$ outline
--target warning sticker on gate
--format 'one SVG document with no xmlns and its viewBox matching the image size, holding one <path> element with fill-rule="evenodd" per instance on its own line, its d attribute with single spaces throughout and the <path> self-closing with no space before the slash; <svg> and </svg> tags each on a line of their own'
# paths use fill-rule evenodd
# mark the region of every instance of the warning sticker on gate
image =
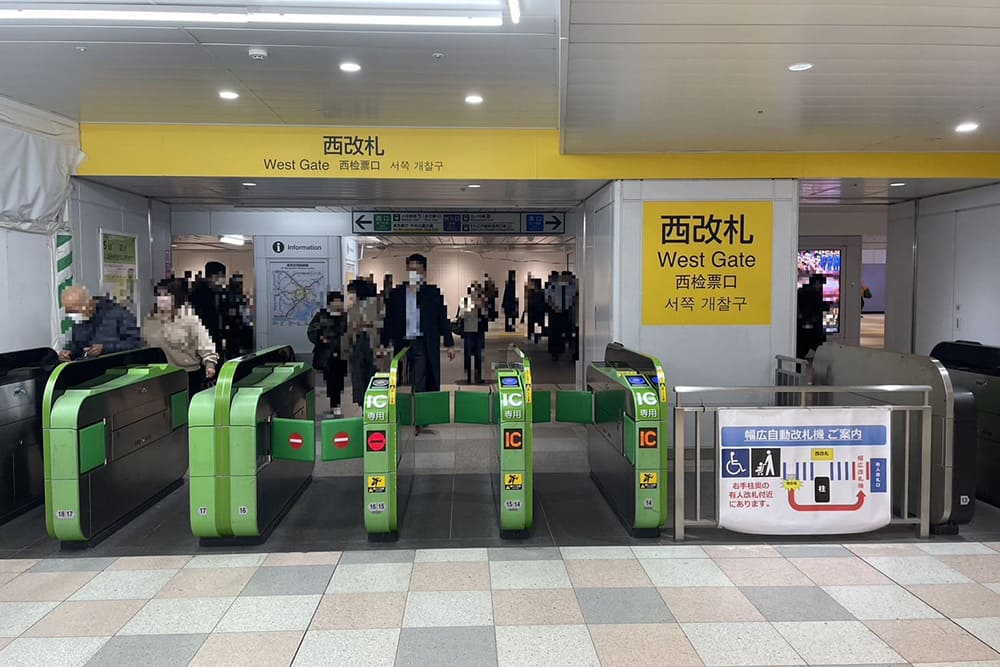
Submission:
<svg viewBox="0 0 1000 667">
<path fill-rule="evenodd" d="M 508 473 L 504 475 L 504 488 L 508 491 L 518 491 L 523 489 L 523 473 Z"/>
<path fill-rule="evenodd" d="M 366 442 L 368 451 L 375 452 L 380 452 L 385 451 L 386 445 L 386 435 L 385 431 L 372 431 L 368 433 Z"/>
<path fill-rule="evenodd" d="M 857 408 L 719 409 L 718 421 L 721 458 L 719 462 L 719 524 L 722 528 L 745 533 L 779 535 L 841 534 L 867 532 L 883 527 L 891 521 L 892 502 L 890 489 L 891 431 L 889 410 L 885 408 Z"/>
<path fill-rule="evenodd" d="M 385 476 L 374 475 L 376 476 L 367 476 L 367 487 L 368 493 L 384 493 L 386 489 L 386 480 Z"/>
<path fill-rule="evenodd" d="M 643 472 L 639 474 L 640 488 L 644 490 L 656 489 L 658 485 L 658 472 Z"/>
</svg>

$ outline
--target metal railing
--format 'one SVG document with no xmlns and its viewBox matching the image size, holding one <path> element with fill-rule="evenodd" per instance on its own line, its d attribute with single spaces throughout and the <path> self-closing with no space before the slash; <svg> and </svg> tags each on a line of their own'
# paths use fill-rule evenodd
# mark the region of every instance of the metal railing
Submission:
<svg viewBox="0 0 1000 667">
<path fill-rule="evenodd" d="M 902 484 L 893 484 L 893 525 L 917 525 L 920 537 L 926 537 L 930 534 L 931 492 L 931 457 L 932 415 L 929 397 L 932 387 L 924 385 L 801 386 L 716 387 L 704 386 L 674 387 L 674 434 L 673 443 L 674 539 L 683 542 L 687 526 L 717 526 L 719 518 L 719 475 L 716 464 L 721 458 L 721 448 L 715 421 L 719 409 L 742 407 L 765 407 L 807 405 L 812 399 L 835 394 L 873 397 L 906 394 L 922 397 L 919 403 L 883 405 L 887 409 L 903 416 L 902 420 L 893 420 L 891 457 L 902 469 Z M 919 457 L 919 507 L 912 514 L 910 506 L 912 430 L 915 425 L 919 430 L 919 451 L 914 455 Z M 693 466 L 695 491 L 690 516 L 686 497 L 687 455 L 693 449 Z M 712 515 L 707 515 L 703 510 L 702 496 L 706 483 L 712 487 Z M 751 405 L 725 405 L 725 396 L 754 397 Z M 712 451 L 711 465 L 706 467 L 702 449 Z M 704 415 L 709 415 L 711 436 L 705 437 Z M 693 422 L 693 438 L 689 442 L 687 429 L 689 414 Z M 898 421 L 902 422 L 902 434 L 896 433 Z M 852 407 L 844 402 L 838 402 L 837 408 Z M 828 407 L 814 407 L 818 411 L 836 409 Z M 707 397 L 717 399 L 710 404 L 704 402 Z M 701 400 L 691 400 L 697 394 Z M 859 401 L 858 405 L 871 406 Z"/>
<path fill-rule="evenodd" d="M 813 384 L 813 365 L 810 360 L 776 354 L 775 385 L 780 387 L 791 386 L 807 386 Z M 795 404 L 791 401 L 796 397 L 790 394 L 783 393 L 775 397 L 777 406 L 791 406 Z M 808 399 L 808 394 L 804 393 L 799 397 L 804 402 Z M 807 403 L 803 402 L 800 407 L 805 407 Z"/>
</svg>

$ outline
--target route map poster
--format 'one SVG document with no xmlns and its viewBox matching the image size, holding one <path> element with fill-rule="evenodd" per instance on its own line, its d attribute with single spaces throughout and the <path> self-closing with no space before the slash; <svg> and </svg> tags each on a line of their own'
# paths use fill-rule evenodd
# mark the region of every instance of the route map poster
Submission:
<svg viewBox="0 0 1000 667">
<path fill-rule="evenodd" d="M 890 486 L 891 434 L 889 408 L 796 408 L 720 409 L 717 413 L 721 456 L 719 474 L 719 527 L 737 532 L 767 535 L 819 535 L 869 532 L 885 526 L 891 521 L 892 499 Z"/>
<path fill-rule="evenodd" d="M 325 305 L 327 289 L 327 263 L 323 261 L 292 261 L 282 262 L 274 261 L 269 264 L 271 276 L 271 325 L 274 333 L 283 328 L 302 328 L 304 338 L 304 332 L 315 313 Z"/>
</svg>

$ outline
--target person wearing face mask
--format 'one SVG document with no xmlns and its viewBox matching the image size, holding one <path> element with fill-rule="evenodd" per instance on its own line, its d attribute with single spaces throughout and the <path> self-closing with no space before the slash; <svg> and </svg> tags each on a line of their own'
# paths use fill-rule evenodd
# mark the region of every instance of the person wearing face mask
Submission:
<svg viewBox="0 0 1000 667">
<path fill-rule="evenodd" d="M 427 260 L 423 255 L 413 254 L 406 258 L 407 281 L 393 288 L 388 298 L 381 339 L 384 346 L 391 346 L 397 351 L 409 346 L 410 375 L 414 392 L 439 391 L 441 383 L 440 347 L 443 339 L 450 361 L 456 357 L 453 336 L 443 296 L 438 287 L 426 284 Z"/>
<path fill-rule="evenodd" d="M 218 353 L 224 356 L 225 348 L 223 343 L 224 329 L 223 317 L 225 309 L 226 266 L 219 262 L 211 261 L 206 263 L 204 278 L 197 278 L 190 294 L 190 304 L 208 331 Z"/>
<path fill-rule="evenodd" d="M 143 337 L 147 346 L 162 348 L 170 364 L 183 369 L 188 373 L 189 385 L 189 398 L 204 388 L 206 381 L 214 379 L 219 357 L 207 329 L 186 301 L 186 290 L 182 280 L 168 279 L 160 282 L 155 289 L 155 304 L 153 312 L 143 323 Z"/>
<path fill-rule="evenodd" d="M 74 323 L 68 335 L 63 349 L 59 354 L 60 361 L 68 361 L 96 357 L 104 354 L 136 349 L 142 345 L 135 316 L 126 308 L 108 297 L 92 298 L 84 286 L 69 286 L 63 290 L 60 299 L 66 314 Z"/>
<path fill-rule="evenodd" d="M 347 315 L 345 309 L 344 296 L 340 291 L 328 292 L 327 307 L 319 310 L 311 320 L 307 330 L 308 339 L 314 344 L 312 368 L 321 372 L 326 383 L 331 413 L 335 417 L 341 417 L 341 396 L 343 392 L 348 368 L 348 363 L 342 347 L 342 339 L 347 335 Z"/>
</svg>

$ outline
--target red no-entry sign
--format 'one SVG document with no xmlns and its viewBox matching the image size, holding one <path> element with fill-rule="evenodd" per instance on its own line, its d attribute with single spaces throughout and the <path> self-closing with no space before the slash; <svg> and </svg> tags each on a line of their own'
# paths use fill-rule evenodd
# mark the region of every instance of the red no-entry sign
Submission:
<svg viewBox="0 0 1000 667">
<path fill-rule="evenodd" d="M 288 442 L 290 447 L 294 450 L 298 450 L 302 448 L 303 444 L 303 437 L 298 433 L 294 433 L 289 436 Z"/>
<path fill-rule="evenodd" d="M 386 439 L 384 431 L 373 431 L 368 434 L 367 441 L 367 446 L 370 451 L 377 452 L 384 451 L 386 446 Z"/>
<path fill-rule="evenodd" d="M 345 432 L 340 432 L 335 435 L 333 439 L 333 443 L 336 448 L 341 449 L 347 448 L 350 444 L 350 436 Z"/>
</svg>

